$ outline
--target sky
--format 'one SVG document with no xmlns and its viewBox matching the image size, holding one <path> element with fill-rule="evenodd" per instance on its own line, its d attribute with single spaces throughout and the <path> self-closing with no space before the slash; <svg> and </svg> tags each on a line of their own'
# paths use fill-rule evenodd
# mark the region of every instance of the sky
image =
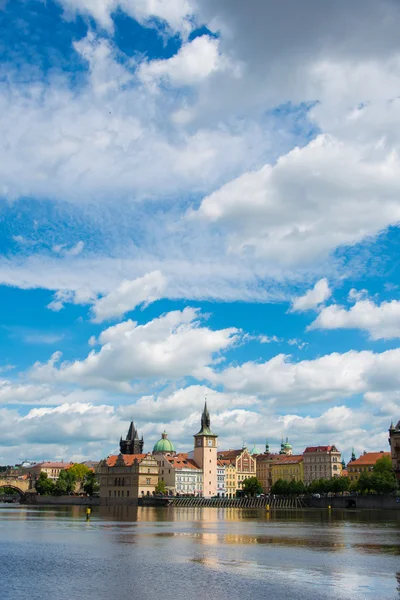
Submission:
<svg viewBox="0 0 400 600">
<path fill-rule="evenodd" d="M 96 460 L 118 451 L 118 441 L 134 419 L 149 452 L 165 428 L 178 451 L 190 451 L 206 397 L 220 449 L 270 445 L 277 452 L 282 436 L 289 439 L 295 453 L 302 453 L 307 445 L 336 444 L 347 462 L 354 446 L 355 452 L 388 450 L 388 427 L 400 419 L 400 155 L 400 6 L 397 0 L 326 1 L 314 0 L 218 0 L 0 0 L 0 464 L 15 464 L 25 460 Z"/>
</svg>

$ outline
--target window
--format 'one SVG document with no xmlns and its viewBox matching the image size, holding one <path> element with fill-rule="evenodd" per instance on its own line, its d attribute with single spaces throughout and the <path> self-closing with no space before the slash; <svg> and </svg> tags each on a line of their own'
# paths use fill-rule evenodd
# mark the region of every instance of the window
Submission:
<svg viewBox="0 0 400 600">
<path fill-rule="evenodd" d="M 111 497 L 111 490 L 109 490 L 109 497 Z"/>
<path fill-rule="evenodd" d="M 149 485 L 151 484 L 151 478 L 146 478 L 146 484 Z"/>
<path fill-rule="evenodd" d="M 121 496 L 124 497 L 124 492 L 122 489 Z"/>
<path fill-rule="evenodd" d="M 128 489 L 127 494 L 127 496 L 128 498 L 130 493 Z"/>
</svg>

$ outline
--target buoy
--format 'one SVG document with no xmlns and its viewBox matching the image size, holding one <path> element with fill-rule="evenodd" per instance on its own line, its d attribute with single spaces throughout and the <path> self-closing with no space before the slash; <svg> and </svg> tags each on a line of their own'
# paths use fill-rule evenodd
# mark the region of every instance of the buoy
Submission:
<svg viewBox="0 0 400 600">
<path fill-rule="evenodd" d="M 266 511 L 268 512 L 270 510 L 270 506 L 268 503 L 266 506 Z"/>
<path fill-rule="evenodd" d="M 331 510 L 331 505 L 329 505 L 328 508 L 328 510 Z"/>
<path fill-rule="evenodd" d="M 86 507 L 86 520 L 89 520 L 90 519 L 91 509 L 89 506 L 87 509 Z"/>
</svg>

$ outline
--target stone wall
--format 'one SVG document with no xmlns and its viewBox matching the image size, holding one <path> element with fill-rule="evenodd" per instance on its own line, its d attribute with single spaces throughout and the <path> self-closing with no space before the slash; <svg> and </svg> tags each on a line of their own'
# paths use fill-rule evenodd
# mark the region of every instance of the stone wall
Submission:
<svg viewBox="0 0 400 600">
<path fill-rule="evenodd" d="M 323 498 L 319 498 L 311 497 L 309 500 L 309 506 L 312 508 L 328 508 L 328 507 L 345 509 L 346 508 L 359 509 L 400 510 L 400 496 L 386 495 L 374 495 L 359 496 L 350 496 Z"/>
</svg>

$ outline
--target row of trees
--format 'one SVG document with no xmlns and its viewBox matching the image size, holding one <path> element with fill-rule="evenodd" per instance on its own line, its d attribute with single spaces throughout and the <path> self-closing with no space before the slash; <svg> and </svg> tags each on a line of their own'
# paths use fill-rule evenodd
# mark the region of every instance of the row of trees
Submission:
<svg viewBox="0 0 400 600">
<path fill-rule="evenodd" d="M 67 469 L 61 471 L 56 482 L 48 478 L 47 474 L 42 472 L 35 484 L 36 491 L 41 495 L 67 495 L 75 492 L 77 485 L 87 494 L 90 496 L 99 491 L 99 487 L 95 473 L 84 465 L 78 463 Z"/>
<path fill-rule="evenodd" d="M 383 457 L 378 460 L 373 468 L 370 472 L 365 471 L 361 473 L 358 481 L 352 482 L 349 477 L 337 477 L 330 479 L 321 479 L 313 481 L 311 484 L 307 485 L 300 481 L 288 481 L 281 479 L 275 482 L 271 489 L 271 494 L 290 496 L 294 495 L 313 494 L 343 493 L 347 491 L 361 493 L 390 493 L 396 490 L 397 484 L 390 457 Z M 261 484 L 256 477 L 247 478 L 243 483 L 243 492 L 247 495 L 253 496 L 262 492 Z"/>
</svg>

